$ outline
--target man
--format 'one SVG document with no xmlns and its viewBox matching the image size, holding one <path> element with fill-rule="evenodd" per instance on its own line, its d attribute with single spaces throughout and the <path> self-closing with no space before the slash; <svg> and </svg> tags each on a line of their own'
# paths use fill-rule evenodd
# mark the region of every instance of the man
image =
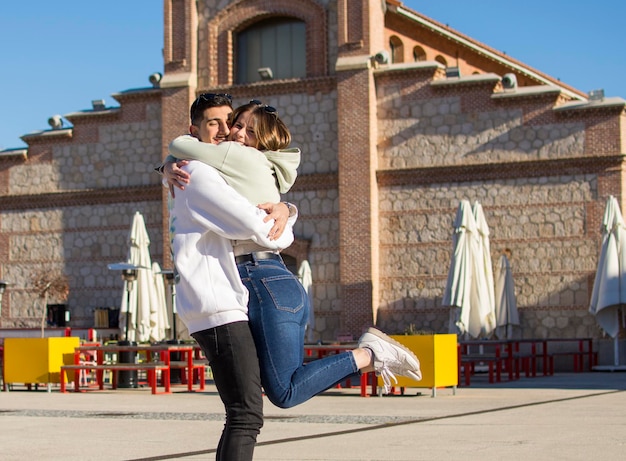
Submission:
<svg viewBox="0 0 626 461">
<path fill-rule="evenodd" d="M 170 211 L 170 227 L 175 264 L 179 279 L 177 286 L 177 312 L 204 352 L 211 366 L 215 383 L 226 410 L 226 421 L 217 450 L 216 460 L 251 460 L 257 436 L 263 424 L 263 406 L 259 366 L 255 345 L 249 328 L 247 312 L 248 292 L 241 282 L 234 260 L 231 239 L 254 240 L 268 248 L 278 250 L 289 246 L 294 239 L 291 227 L 277 240 L 270 240 L 268 235 L 274 225 L 264 212 L 252 205 L 229 186 L 214 168 L 193 160 L 184 168 L 194 174 L 194 180 L 175 194 Z M 215 94 L 202 94 L 191 105 L 191 133 L 202 141 L 216 144 L 225 139 L 229 132 L 227 121 L 232 110 L 230 96 Z"/>
<path fill-rule="evenodd" d="M 300 299 L 301 286 L 274 252 L 289 245 L 293 237 L 292 228 L 288 228 L 287 236 L 268 241 L 263 227 L 257 229 L 259 216 L 246 215 L 246 208 L 256 211 L 255 207 L 241 197 L 228 196 L 224 181 L 215 181 L 216 170 L 199 161 L 192 161 L 179 174 L 179 178 L 193 173 L 194 180 L 186 184 L 171 213 L 176 266 L 181 275 L 178 293 L 179 313 L 211 362 L 213 355 L 211 349 L 216 342 L 213 335 L 221 336 L 222 318 L 225 314 L 229 322 L 242 322 L 241 313 L 249 314 L 244 307 L 241 288 L 232 277 L 234 258 L 231 241 L 216 236 L 236 240 L 252 239 L 245 247 L 250 254 L 240 254 L 238 264 L 241 281 L 248 285 L 252 279 L 259 280 L 259 285 L 249 286 L 247 291 L 252 294 L 250 301 L 255 313 L 265 310 L 266 323 L 256 317 L 258 351 L 264 351 L 265 390 L 273 403 L 286 408 L 302 402 L 358 371 L 375 371 L 384 377 L 386 383 L 397 373 L 421 380 L 419 362 L 415 355 L 376 329 L 371 329 L 363 335 L 358 348 L 348 353 L 302 365 L 303 336 L 300 330 L 300 317 L 306 314 L 309 307 Z M 213 161 L 220 149 L 251 149 L 236 143 L 217 147 L 195 141 L 191 144 L 193 152 L 202 151 L 207 155 L 197 157 L 218 168 L 224 160 Z M 192 120 L 196 120 L 190 131 L 197 136 L 217 138 L 208 121 L 215 120 L 208 109 L 202 118 L 192 111 Z M 246 171 L 250 174 L 260 174 L 261 170 L 251 152 L 240 155 L 232 154 L 238 159 L 231 169 Z M 225 387 L 241 384 L 240 378 L 221 387 L 216 376 L 219 395 L 236 394 L 246 403 L 251 395 Z M 229 369 L 237 365 L 229 355 L 223 364 L 223 375 L 238 375 Z M 276 318 L 270 313 L 286 311 L 287 317 Z M 265 122 L 277 124 L 278 117 L 273 115 Z M 241 338 L 237 338 L 229 346 L 233 351 Z M 232 122 L 234 127 L 244 123 L 238 118 Z M 280 139 L 279 130 L 268 130 Z M 266 284 L 279 283 L 270 290 Z M 274 368 L 279 368 L 279 376 L 273 372 Z M 248 459 L 234 458 L 230 452 L 227 459 Z M 275 180 L 271 180 L 272 188 L 276 188 Z M 295 169 L 290 177 L 295 180 Z M 257 415 L 262 423 L 262 413 Z M 205 134 L 199 133 L 206 126 Z M 258 167 L 250 168 L 249 162 Z M 203 99 L 203 94 L 194 105 Z"/>
<path fill-rule="evenodd" d="M 190 110 L 190 134 L 197 138 L 201 141 L 213 144 L 218 144 L 227 139 L 230 132 L 228 121 L 233 110 L 231 96 L 227 94 L 223 94 L 203 93 L 192 104 Z M 163 173 L 164 163 L 155 169 L 160 173 Z M 175 197 L 174 187 L 169 185 L 170 194 Z"/>
</svg>

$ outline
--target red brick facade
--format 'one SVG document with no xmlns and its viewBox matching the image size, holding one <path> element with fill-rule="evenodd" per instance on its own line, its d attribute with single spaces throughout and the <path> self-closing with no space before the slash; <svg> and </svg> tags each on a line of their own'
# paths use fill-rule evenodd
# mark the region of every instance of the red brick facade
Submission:
<svg viewBox="0 0 626 461">
<path fill-rule="evenodd" d="M 85 248 L 83 257 L 62 248 L 56 261 L 36 260 L 66 270 L 73 283 L 69 306 L 78 313 L 72 318 L 88 327 L 91 307 L 119 304 L 118 281 L 104 271 L 82 275 L 81 265 L 88 260 L 98 267 L 125 257 L 125 220 L 113 220 L 112 207 L 130 216 L 133 207 L 149 212 L 155 259 L 169 268 L 167 204 L 157 176 L 139 179 L 138 169 L 118 183 L 116 165 L 144 143 L 136 126 L 158 126 L 150 132 L 159 139 L 140 160 L 149 168 L 166 155 L 168 141 L 189 128 L 188 107 L 199 92 L 230 92 L 238 103 L 257 97 L 276 106 L 292 131 L 294 144 L 304 149 L 298 181 L 285 198 L 299 205 L 301 213 L 296 229 L 298 241 L 287 253 L 312 263 L 317 337 L 328 341 L 340 334 L 358 335 L 373 322 L 395 334 L 409 327 L 446 333 L 449 309 L 440 305 L 451 254 L 451 223 L 461 198 L 482 203 L 490 228 L 493 260 L 507 247 L 513 250 L 514 276 L 525 336 L 600 336 L 600 332 L 587 311 L 600 241 L 600 224 L 607 196 L 615 195 L 625 210 L 623 156 L 626 151 L 625 101 L 617 97 L 590 103 L 580 91 L 406 8 L 394 0 L 381 1 L 243 0 L 230 2 L 169 0 L 164 3 L 164 74 L 159 88 L 117 94 L 120 108 L 101 112 L 86 111 L 66 116 L 75 128 L 26 137 L 28 156 L 0 154 L 0 278 L 22 280 L 4 295 L 2 325 L 23 325 L 31 321 L 11 308 L 32 299 L 24 276 L 36 259 L 20 260 L 13 246 L 30 238 L 15 215 L 27 211 L 43 221 L 60 209 L 66 216 L 95 214 L 90 220 L 97 223 L 68 233 L 58 227 L 52 232 L 69 245 L 75 237 L 83 245 L 110 247 L 105 234 L 116 233 L 118 246 L 96 256 L 93 248 Z M 248 85 L 233 84 L 236 34 L 261 20 L 289 16 L 306 23 L 306 79 L 264 81 Z M 44 174 L 53 179 L 29 193 L 18 182 Z M 110 179 L 99 178 L 80 161 L 83 155 L 98 162 L 96 168 Z M 390 63 L 377 63 L 372 56 L 383 50 L 392 55 L 391 42 L 396 49 Z M 500 79 L 509 72 L 517 76 L 517 88 L 504 88 Z M 460 69 L 460 78 L 447 78 L 441 60 Z M 80 175 L 71 178 L 66 168 L 85 168 L 84 185 L 79 185 Z M 131 147 L 122 139 L 128 131 L 136 134 Z M 424 54 L 414 63 L 415 49 Z M 94 232 L 96 244 L 86 235 Z"/>
</svg>

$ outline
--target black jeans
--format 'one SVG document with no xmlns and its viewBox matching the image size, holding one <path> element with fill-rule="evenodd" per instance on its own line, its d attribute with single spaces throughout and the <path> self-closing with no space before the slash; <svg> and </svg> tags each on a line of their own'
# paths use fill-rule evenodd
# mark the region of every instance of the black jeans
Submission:
<svg viewBox="0 0 626 461">
<path fill-rule="evenodd" d="M 202 349 L 211 367 L 215 384 L 226 410 L 226 421 L 217 450 L 216 461 L 248 461 L 252 460 L 257 437 L 263 424 L 263 404 L 259 365 L 256 350 L 248 322 L 235 322 L 211 329 L 205 330 L 191 334 Z"/>
</svg>

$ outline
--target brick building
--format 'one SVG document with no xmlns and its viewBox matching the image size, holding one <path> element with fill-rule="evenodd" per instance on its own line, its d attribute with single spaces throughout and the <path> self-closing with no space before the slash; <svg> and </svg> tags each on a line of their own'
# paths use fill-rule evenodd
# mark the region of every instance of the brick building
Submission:
<svg viewBox="0 0 626 461">
<path fill-rule="evenodd" d="M 73 326 L 93 326 L 93 308 L 120 305 L 121 282 L 106 264 L 125 259 L 132 213 L 140 210 L 147 221 L 152 259 L 169 268 L 166 197 L 153 168 L 165 155 L 168 142 L 188 129 L 188 105 L 201 92 L 229 92 L 237 104 L 256 98 L 279 109 L 303 155 L 299 178 L 285 199 L 298 204 L 301 214 L 296 229 L 297 242 L 286 253 L 294 265 L 308 258 L 314 274 L 315 337 L 330 340 L 341 334 L 357 335 L 374 321 L 388 332 L 401 333 L 411 324 L 419 329 L 447 333 L 449 309 L 441 304 L 451 257 L 452 222 L 460 199 L 481 202 L 489 225 L 493 260 L 506 248 L 510 248 L 523 334 L 528 337 L 598 337 L 602 335 L 588 309 L 600 242 L 600 223 L 608 195 L 616 195 L 624 209 L 625 100 L 619 98 L 591 97 L 543 73 L 403 6 L 397 0 L 239 0 L 164 0 L 164 75 L 153 87 L 123 91 L 113 96 L 120 106 L 88 109 L 64 116 L 74 125 L 23 136 L 29 148 L 0 151 L 0 277 L 13 283 L 3 298 L 1 327 L 37 326 L 38 318 L 31 274 L 39 270 L 64 272 L 70 279 L 69 305 Z M 271 68 L 272 79 L 263 79 L 256 69 Z"/>
</svg>

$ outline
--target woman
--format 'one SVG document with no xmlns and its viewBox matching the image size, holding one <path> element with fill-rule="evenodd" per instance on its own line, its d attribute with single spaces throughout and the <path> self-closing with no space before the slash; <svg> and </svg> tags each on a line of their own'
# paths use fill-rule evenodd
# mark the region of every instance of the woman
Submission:
<svg viewBox="0 0 626 461">
<path fill-rule="evenodd" d="M 218 145 L 204 143 L 192 135 L 180 136 L 172 141 L 169 146 L 170 155 L 166 159 L 166 164 L 180 158 L 198 160 L 217 169 L 227 182 L 253 204 L 268 202 L 280 202 L 280 194 L 288 191 L 295 181 L 300 160 L 300 150 L 296 148 L 287 149 L 290 142 L 290 133 L 279 118 L 274 117 L 271 106 L 260 106 L 255 103 L 250 103 L 234 110 L 232 114 L 229 140 L 234 142 L 223 142 Z M 179 169 L 169 167 L 166 176 L 171 183 L 182 189 L 188 181 L 188 175 Z M 251 116 L 258 120 L 259 140 L 248 122 Z M 256 109 L 260 109 L 258 113 L 252 115 Z M 181 166 L 187 163 L 183 159 Z M 258 146 L 263 152 L 258 151 Z"/>
<path fill-rule="evenodd" d="M 357 349 L 303 364 L 305 326 L 310 308 L 307 294 L 297 278 L 287 269 L 279 255 L 268 251 L 257 243 L 236 241 L 233 246 L 237 265 L 242 282 L 249 292 L 248 316 L 259 359 L 263 386 L 270 401 L 278 407 L 289 408 L 305 401 L 356 373 L 372 371 L 382 375 L 388 392 L 391 379 L 395 379 L 394 373 L 421 379 L 419 362 L 413 353 L 378 330 L 372 328 L 362 336 Z M 274 202 L 279 193 L 288 191 L 295 180 L 296 174 L 285 174 L 284 156 L 299 154 L 299 150 L 286 151 L 291 139 L 291 135 L 274 108 L 254 101 L 233 111 L 229 139 L 263 151 L 264 158 L 252 153 L 248 158 L 227 154 L 218 158 L 212 155 L 215 146 L 178 138 L 170 146 L 170 152 L 180 158 L 191 158 L 208 163 L 218 169 L 229 184 L 253 203 Z M 189 181 L 189 176 L 169 162 L 164 170 L 170 184 L 178 186 Z M 268 163 L 274 167 L 267 168 Z"/>
</svg>

